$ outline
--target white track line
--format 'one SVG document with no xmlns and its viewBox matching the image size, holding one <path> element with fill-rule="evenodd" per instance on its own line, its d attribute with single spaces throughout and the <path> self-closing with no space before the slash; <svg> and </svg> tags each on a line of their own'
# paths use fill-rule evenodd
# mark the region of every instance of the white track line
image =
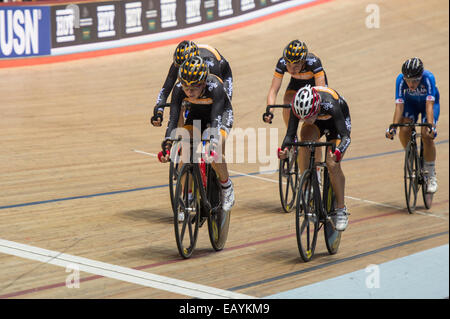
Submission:
<svg viewBox="0 0 450 319">
<path fill-rule="evenodd" d="M 152 288 L 159 289 L 182 295 L 198 298 L 219 299 L 253 299 L 255 297 L 202 285 L 136 270 L 79 257 L 14 242 L 0 239 L 0 252 L 7 254 L 29 259 L 66 268 L 77 269 L 81 271 L 109 278 L 119 280 Z"/>
<path fill-rule="evenodd" d="M 147 155 L 154 157 L 157 157 L 157 154 L 150 153 L 138 150 L 132 149 L 133 152 L 134 150 L 134 152 L 142 154 Z"/>
</svg>

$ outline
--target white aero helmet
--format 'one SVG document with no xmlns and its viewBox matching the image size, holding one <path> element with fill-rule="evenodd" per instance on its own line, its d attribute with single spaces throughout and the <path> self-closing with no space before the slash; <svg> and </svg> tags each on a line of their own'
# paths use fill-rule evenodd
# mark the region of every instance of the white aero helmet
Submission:
<svg viewBox="0 0 450 319">
<path fill-rule="evenodd" d="M 306 85 L 306 86 L 298 90 L 293 99 L 292 104 L 292 109 L 294 113 L 300 120 L 304 120 L 314 116 L 319 112 L 320 97 L 316 89 L 310 86 L 311 85 Z"/>
</svg>

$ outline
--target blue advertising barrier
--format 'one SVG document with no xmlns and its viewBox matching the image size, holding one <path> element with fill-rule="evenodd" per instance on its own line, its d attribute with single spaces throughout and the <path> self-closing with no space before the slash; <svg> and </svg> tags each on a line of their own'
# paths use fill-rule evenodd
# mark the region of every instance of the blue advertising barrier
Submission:
<svg viewBox="0 0 450 319">
<path fill-rule="evenodd" d="M 2 6 L 0 9 L 0 58 L 9 58 L 35 56 L 50 55 L 51 51 L 51 35 L 50 12 L 50 8 L 46 6 L 18 6 L 12 7 Z"/>
</svg>

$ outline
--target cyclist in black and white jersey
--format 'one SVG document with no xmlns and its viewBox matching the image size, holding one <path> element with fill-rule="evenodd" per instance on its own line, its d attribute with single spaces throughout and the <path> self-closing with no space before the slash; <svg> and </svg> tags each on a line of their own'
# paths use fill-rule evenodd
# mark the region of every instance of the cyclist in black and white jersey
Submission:
<svg viewBox="0 0 450 319">
<path fill-rule="evenodd" d="M 172 104 L 170 110 L 170 118 L 162 146 L 162 151 L 158 156 L 161 162 L 165 162 L 169 161 L 170 151 L 172 144 L 170 140 L 174 138 L 173 133 L 178 126 L 180 114 L 182 113 L 182 106 L 184 101 L 189 102 L 189 112 L 183 127 L 189 131 L 192 136 L 193 130 L 198 129 L 193 125 L 195 120 L 200 120 L 201 128 L 199 134 L 204 135 L 204 130 L 209 129 L 209 134 L 210 141 L 207 147 L 211 150 L 221 150 L 222 158 L 215 159 L 212 163 L 213 169 L 217 172 L 222 189 L 223 204 L 222 207 L 224 211 L 229 212 L 234 204 L 235 199 L 233 185 L 229 175 L 227 164 L 225 160 L 225 141 L 233 124 L 233 119 L 232 106 L 230 100 L 226 94 L 221 79 L 214 74 L 210 74 L 206 62 L 199 56 L 193 56 L 187 60 L 180 66 L 178 76 L 179 82 L 175 85 L 172 97 Z"/>
<path fill-rule="evenodd" d="M 173 58 L 173 62 L 170 67 L 165 81 L 158 95 L 151 122 L 153 126 L 161 126 L 162 124 L 163 105 L 167 103 L 167 100 L 177 80 L 179 67 L 184 61 L 193 56 L 201 56 L 209 68 L 209 73 L 218 76 L 223 83 L 223 86 L 230 100 L 232 99 L 233 87 L 233 80 L 231 68 L 227 60 L 222 56 L 218 50 L 208 45 L 201 44 L 197 45 L 192 41 L 183 40 L 185 41 L 180 42 L 174 52 Z M 180 113 L 179 126 L 183 126 L 183 121 L 182 112 Z"/>
<path fill-rule="evenodd" d="M 284 95 L 283 100 L 283 104 L 290 104 L 296 92 L 301 88 L 307 85 L 314 86 L 327 86 L 328 84 L 326 75 L 319 57 L 309 51 L 305 43 L 299 40 L 292 41 L 284 48 L 282 57 L 280 57 L 277 63 L 267 98 L 267 105 L 274 105 L 285 73 L 291 74 L 291 78 Z M 271 108 L 268 113 L 263 113 L 263 121 L 269 123 L 272 119 L 274 115 Z M 287 128 L 289 118 L 289 109 L 283 109 L 283 118 Z"/>
<path fill-rule="evenodd" d="M 348 213 L 345 203 L 345 178 L 340 163 L 346 151 L 350 144 L 351 121 L 349 109 L 347 104 L 343 97 L 339 95 L 336 91 L 328 87 L 311 87 L 308 85 L 299 90 L 294 97 L 291 105 L 289 121 L 286 135 L 279 153 L 280 158 L 286 158 L 288 150 L 285 143 L 294 143 L 298 127 L 300 121 L 304 121 L 300 131 L 300 141 L 318 141 L 324 134 L 328 142 L 334 142 L 337 146 L 334 152 L 326 154 L 326 162 L 330 175 L 331 184 L 336 196 L 336 207 L 334 217 L 334 223 L 337 230 L 341 231 L 345 230 L 348 224 Z M 299 167 L 302 173 L 308 166 L 309 162 L 309 151 L 302 146 L 299 150 Z"/>
</svg>

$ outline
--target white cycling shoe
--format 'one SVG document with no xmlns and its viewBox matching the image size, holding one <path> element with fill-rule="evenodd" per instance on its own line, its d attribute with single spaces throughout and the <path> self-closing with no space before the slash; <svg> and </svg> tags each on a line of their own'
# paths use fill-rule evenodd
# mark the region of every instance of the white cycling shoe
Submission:
<svg viewBox="0 0 450 319">
<path fill-rule="evenodd" d="M 235 197 L 234 190 L 232 182 L 230 186 L 226 188 L 222 188 L 222 207 L 223 211 L 227 212 L 231 211 L 231 209 L 233 206 L 235 202 Z"/>
</svg>

